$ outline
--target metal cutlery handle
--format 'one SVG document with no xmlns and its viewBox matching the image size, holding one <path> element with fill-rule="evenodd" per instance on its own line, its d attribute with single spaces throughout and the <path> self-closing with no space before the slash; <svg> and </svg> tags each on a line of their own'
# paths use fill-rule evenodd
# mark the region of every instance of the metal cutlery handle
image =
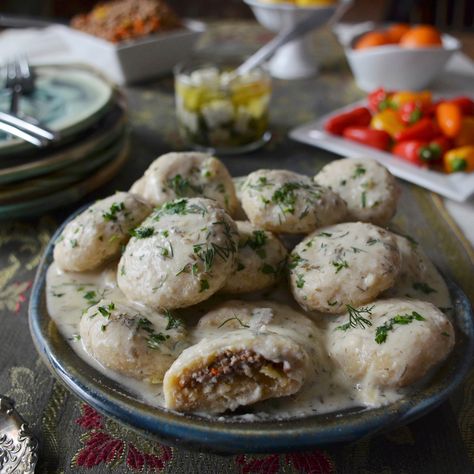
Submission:
<svg viewBox="0 0 474 474">
<path fill-rule="evenodd" d="M 15 115 L 6 113 L 4 112 L 0 112 L 0 122 L 7 124 L 29 133 L 35 135 L 37 135 L 51 141 L 59 139 L 59 135 L 55 132 L 45 127 L 33 122 L 25 120 Z"/>
<path fill-rule="evenodd" d="M 7 123 L 0 121 L 0 130 L 1 130 L 13 136 L 15 136 L 34 145 L 38 147 L 43 147 L 47 145 L 49 141 L 45 138 L 37 136 L 27 132 Z"/>
</svg>

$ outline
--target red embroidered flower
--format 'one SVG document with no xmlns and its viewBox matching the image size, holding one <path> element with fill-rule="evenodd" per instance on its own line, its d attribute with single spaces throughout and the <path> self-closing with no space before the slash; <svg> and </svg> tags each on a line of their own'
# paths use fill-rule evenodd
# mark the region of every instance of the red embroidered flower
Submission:
<svg viewBox="0 0 474 474">
<path fill-rule="evenodd" d="M 88 431 L 80 438 L 84 445 L 74 456 L 71 465 L 91 468 L 100 464 L 105 464 L 110 467 L 125 463 L 128 468 L 134 471 L 161 472 L 171 460 L 173 456 L 172 449 L 159 443 L 151 443 L 144 440 L 144 447 L 139 449 L 132 443 L 121 438 L 121 428 L 113 422 L 107 422 L 101 414 L 84 403 L 81 408 L 82 414 L 75 422 Z"/>
<path fill-rule="evenodd" d="M 240 455 L 235 458 L 237 465 L 240 466 L 240 474 L 275 474 L 279 472 L 283 464 L 293 468 L 298 472 L 302 474 L 332 474 L 335 470 L 334 465 L 327 453 L 317 449 L 309 452 L 293 453 L 282 455 L 275 454 L 264 456 L 256 456 Z"/>
</svg>

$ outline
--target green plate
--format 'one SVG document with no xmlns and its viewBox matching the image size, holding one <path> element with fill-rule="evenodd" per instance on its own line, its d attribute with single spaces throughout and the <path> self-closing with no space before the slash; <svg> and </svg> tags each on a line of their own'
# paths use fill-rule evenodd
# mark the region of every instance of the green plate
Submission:
<svg viewBox="0 0 474 474">
<path fill-rule="evenodd" d="M 127 160 L 129 152 L 129 138 L 127 137 L 122 148 L 112 160 L 108 162 L 91 176 L 77 183 L 68 186 L 64 189 L 41 197 L 23 201 L 19 203 L 0 205 L 0 219 L 22 218 L 41 214 L 50 210 L 66 206 L 80 199 L 87 194 L 100 187 L 114 177 Z"/>
<path fill-rule="evenodd" d="M 116 157 L 123 147 L 127 139 L 125 135 L 123 137 L 104 149 L 99 150 L 83 157 L 81 161 L 61 170 L 32 179 L 0 187 L 0 205 L 28 200 L 42 196 L 57 191 L 86 178 L 92 174 L 99 168 Z M 121 133 L 125 134 L 124 129 Z"/>
<path fill-rule="evenodd" d="M 61 134 L 61 140 L 65 140 L 73 134 L 90 126 L 107 108 L 113 98 L 113 87 L 104 79 L 90 70 L 66 66 L 40 66 L 35 68 L 36 80 L 36 89 L 34 93 L 28 96 L 23 96 L 20 101 L 20 111 L 37 119 L 44 125 Z M 1 133 L 0 138 L 0 157 L 36 149 L 33 145 Z M 9 91 L 5 90 L 0 94 L 0 110 L 9 111 L 10 97 Z"/>
<path fill-rule="evenodd" d="M 73 143 L 67 146 L 43 154 L 39 156 L 35 155 L 34 159 L 22 158 L 20 163 L 8 166 L 5 159 L 0 159 L 0 185 L 5 185 L 21 181 L 53 172 L 86 160 L 91 154 L 105 149 L 115 142 L 123 135 L 127 119 L 126 112 L 122 105 L 115 104 L 97 124 L 81 133 Z"/>
</svg>

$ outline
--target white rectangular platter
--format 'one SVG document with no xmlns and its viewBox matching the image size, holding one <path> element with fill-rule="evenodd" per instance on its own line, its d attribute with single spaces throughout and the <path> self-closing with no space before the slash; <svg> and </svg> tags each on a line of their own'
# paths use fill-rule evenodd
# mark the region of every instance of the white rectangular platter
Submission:
<svg viewBox="0 0 474 474">
<path fill-rule="evenodd" d="M 467 200 L 474 192 L 474 173 L 458 173 L 448 174 L 415 166 L 396 157 L 390 153 L 381 151 L 371 147 L 328 133 L 324 130 L 324 124 L 329 118 L 362 105 L 366 105 L 365 101 L 360 101 L 339 109 L 322 117 L 318 120 L 294 129 L 289 134 L 292 139 L 327 150 L 348 158 L 357 158 L 366 157 L 375 159 L 388 168 L 395 176 L 416 184 L 444 196 L 460 202 Z"/>
</svg>

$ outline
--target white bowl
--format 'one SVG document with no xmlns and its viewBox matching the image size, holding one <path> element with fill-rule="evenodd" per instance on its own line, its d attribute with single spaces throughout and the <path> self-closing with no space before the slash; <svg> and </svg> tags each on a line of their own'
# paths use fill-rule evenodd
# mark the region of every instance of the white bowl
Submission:
<svg viewBox="0 0 474 474">
<path fill-rule="evenodd" d="M 192 20 L 184 20 L 184 28 L 167 32 L 150 35 L 143 38 L 115 44 L 71 28 L 60 26 L 54 27 L 76 56 L 85 63 L 95 67 L 100 70 L 112 80 L 119 84 L 129 84 L 150 79 L 171 71 L 175 65 L 184 60 L 192 53 L 200 36 L 205 30 L 204 23 Z"/>
<path fill-rule="evenodd" d="M 442 37 L 443 47 L 405 48 L 395 45 L 386 45 L 360 50 L 351 49 L 357 38 L 353 38 L 350 45 L 345 48 L 346 55 L 358 86 L 365 91 L 371 91 L 379 87 L 395 90 L 399 89 L 416 90 L 424 88 L 435 79 L 438 74 L 442 72 L 446 64 L 453 54 L 460 49 L 461 45 L 459 41 L 451 36 L 444 34 Z"/>
<path fill-rule="evenodd" d="M 282 3 L 270 3 L 259 0 L 244 0 L 251 8 L 257 20 L 265 27 L 274 32 L 279 33 L 294 26 L 311 15 L 313 28 L 315 29 L 327 23 L 334 14 L 338 4 L 325 6 L 301 7 L 295 5 Z M 272 76 L 283 79 L 296 79 L 310 77 L 317 73 L 318 69 L 317 61 L 312 50 L 311 36 L 307 35 L 296 39 L 279 48 L 269 63 L 269 68 Z"/>
</svg>

